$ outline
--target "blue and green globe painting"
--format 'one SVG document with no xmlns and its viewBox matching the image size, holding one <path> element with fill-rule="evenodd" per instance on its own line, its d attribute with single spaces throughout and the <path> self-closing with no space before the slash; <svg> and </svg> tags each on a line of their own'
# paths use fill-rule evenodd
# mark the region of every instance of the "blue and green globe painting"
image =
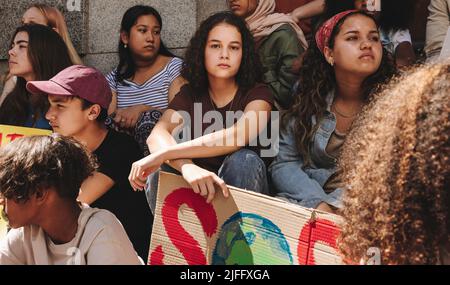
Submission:
<svg viewBox="0 0 450 285">
<path fill-rule="evenodd" d="M 269 220 L 258 215 L 238 212 L 225 222 L 220 232 L 213 255 L 212 260 L 212 265 L 293 265 L 293 260 L 289 245 L 285 237 L 277 225 Z"/>
</svg>

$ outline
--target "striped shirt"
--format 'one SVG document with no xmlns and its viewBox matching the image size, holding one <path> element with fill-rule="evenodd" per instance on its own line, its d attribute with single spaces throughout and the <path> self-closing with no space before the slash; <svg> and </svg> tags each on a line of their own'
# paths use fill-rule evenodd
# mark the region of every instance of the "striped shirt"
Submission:
<svg viewBox="0 0 450 285">
<path fill-rule="evenodd" d="M 166 109 L 168 106 L 168 92 L 171 84 L 176 78 L 180 76 L 183 61 L 179 58 L 174 57 L 169 62 L 162 70 L 144 83 L 140 85 L 125 79 L 123 83 L 119 83 L 116 79 L 117 69 L 116 69 L 109 73 L 106 77 L 110 87 L 117 95 L 117 109 L 126 108 L 138 105 L 146 105 L 161 109 Z"/>
</svg>

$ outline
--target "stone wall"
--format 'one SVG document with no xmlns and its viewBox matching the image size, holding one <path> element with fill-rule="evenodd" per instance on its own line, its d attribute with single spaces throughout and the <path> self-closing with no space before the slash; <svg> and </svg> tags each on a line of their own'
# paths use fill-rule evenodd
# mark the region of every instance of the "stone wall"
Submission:
<svg viewBox="0 0 450 285">
<path fill-rule="evenodd" d="M 185 50 L 191 37 L 201 21 L 213 13 L 226 9 L 226 0 L 101 0 L 5 0 L 0 0 L 0 71 L 2 75 L 7 70 L 7 53 L 14 29 L 20 24 L 21 17 L 31 3 L 44 3 L 58 7 L 65 15 L 71 37 L 75 47 L 82 56 L 84 63 L 96 67 L 105 73 L 110 71 L 117 63 L 117 48 L 119 36 L 120 21 L 125 11 L 130 7 L 137 4 L 151 5 L 159 11 L 163 20 L 162 38 L 169 49 L 179 56 L 183 56 Z"/>
</svg>

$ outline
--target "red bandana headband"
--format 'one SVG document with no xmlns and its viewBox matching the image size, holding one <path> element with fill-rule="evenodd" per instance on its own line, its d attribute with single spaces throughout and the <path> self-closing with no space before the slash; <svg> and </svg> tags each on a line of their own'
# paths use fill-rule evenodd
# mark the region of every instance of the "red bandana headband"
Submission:
<svg viewBox="0 0 450 285">
<path fill-rule="evenodd" d="M 346 16 L 351 13 L 358 12 L 357 10 L 348 10 L 350 11 L 345 11 L 335 15 L 324 23 L 317 32 L 315 36 L 316 43 L 318 47 L 322 54 L 324 53 L 324 49 L 327 45 L 328 46 L 331 35 L 335 27 L 340 20 Z"/>
</svg>

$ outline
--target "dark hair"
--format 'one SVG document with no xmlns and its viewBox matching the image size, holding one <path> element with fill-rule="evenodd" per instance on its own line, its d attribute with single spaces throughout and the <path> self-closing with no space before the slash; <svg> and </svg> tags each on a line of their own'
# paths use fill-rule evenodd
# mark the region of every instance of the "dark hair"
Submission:
<svg viewBox="0 0 450 285">
<path fill-rule="evenodd" d="M 185 55 L 185 59 L 181 73 L 182 76 L 187 80 L 194 90 L 202 92 L 207 91 L 209 83 L 207 73 L 205 66 L 205 50 L 209 34 L 212 29 L 219 24 L 224 23 L 228 24 L 237 28 L 242 37 L 242 59 L 240 67 L 236 77 L 236 81 L 239 87 L 245 90 L 249 90 L 257 83 L 262 81 L 262 69 L 258 54 L 255 49 L 255 45 L 253 37 L 246 25 L 244 20 L 230 12 L 221 12 L 213 15 L 201 23 L 199 28 L 191 40 Z"/>
<path fill-rule="evenodd" d="M 413 17 L 412 17 L 414 5 L 415 1 L 409 0 L 393 0 L 385 1 L 381 0 L 382 8 L 380 15 L 379 24 L 381 29 L 385 32 L 389 32 L 393 30 L 408 29 Z"/>
<path fill-rule="evenodd" d="M 63 198 L 75 201 L 78 196 L 81 185 L 85 179 L 92 175 L 96 168 L 96 164 L 94 159 L 89 152 L 83 145 L 72 138 L 64 137 L 58 134 L 54 134 L 49 136 L 39 136 L 27 137 L 16 140 L 6 146 L 0 150 L 0 164 L 9 167 L 0 167 L 0 193 L 6 198 L 21 203 L 27 202 L 33 194 L 40 190 L 44 190 L 52 188 Z"/>
<path fill-rule="evenodd" d="M 408 29 L 408 27 L 412 17 L 411 17 L 414 5 L 414 1 L 410 0 L 381 0 L 381 8 L 380 17 L 378 21 L 381 30 L 388 32 L 393 30 Z M 325 0 L 325 8 L 324 21 L 343 11 L 355 9 L 354 0 Z"/>
<path fill-rule="evenodd" d="M 96 119 L 97 122 L 103 124 L 106 120 L 108 117 L 108 110 L 104 109 L 106 108 L 101 107 L 101 111 L 99 115 Z M 77 97 L 75 97 L 83 101 L 82 102 L 82 110 L 85 110 L 96 104 L 94 104 L 84 99 Z"/>
<path fill-rule="evenodd" d="M 294 125 L 293 129 L 296 140 L 297 148 L 301 156 L 304 158 L 305 166 L 309 165 L 311 161 L 310 152 L 310 146 L 318 125 L 313 126 L 311 119 L 314 115 L 318 123 L 324 118 L 327 107 L 326 99 L 330 92 L 335 89 L 336 81 L 333 67 L 326 61 L 324 55 L 320 52 L 314 39 L 310 40 L 310 46 L 305 53 L 302 69 L 300 71 L 299 85 L 301 90 L 296 90 L 299 94 L 296 96 L 294 104 L 283 117 L 283 124 L 284 128 L 288 128 L 290 120 L 294 120 Z M 373 74 L 366 78 L 362 85 L 364 98 L 369 101 L 372 94 L 378 90 L 381 84 L 385 83 L 394 75 L 396 70 L 391 57 L 388 54 L 383 48 L 383 55 L 381 64 L 378 70 Z M 335 38 L 346 19 L 354 15 L 363 15 L 375 21 L 371 16 L 361 12 L 353 12 L 342 18 L 335 27 L 330 37 L 329 47 L 333 49 Z"/>
<path fill-rule="evenodd" d="M 49 80 L 61 71 L 72 65 L 69 52 L 66 45 L 58 33 L 46 26 L 33 24 L 34 25 L 25 25 L 18 28 L 14 34 L 11 42 L 11 46 L 17 34 L 21 32 L 25 32 L 29 35 L 28 52 L 28 56 L 32 66 L 36 81 Z M 15 88 L 7 96 L 0 108 L 0 124 L 19 125 L 24 125 L 33 110 L 35 121 L 36 122 L 38 116 L 47 111 L 48 103 L 44 96 L 32 96 L 26 89 L 26 80 L 18 76 Z"/>
<path fill-rule="evenodd" d="M 157 10 L 152 7 L 143 5 L 138 5 L 132 7 L 126 11 L 122 19 L 120 31 L 125 32 L 129 35 L 132 28 L 137 22 L 141 16 L 151 15 L 155 17 L 162 28 L 162 19 L 160 15 Z M 123 83 L 123 80 L 131 77 L 135 74 L 136 70 L 136 66 L 131 53 L 130 49 L 125 47 L 124 43 L 120 39 L 118 44 L 119 56 L 119 63 L 117 69 L 116 80 L 121 83 Z M 160 48 L 158 53 L 169 57 L 175 57 L 167 48 L 161 40 Z"/>
<path fill-rule="evenodd" d="M 339 245 L 342 253 L 349 263 L 357 263 L 362 259 L 367 262 L 367 250 L 373 247 L 380 248 L 381 264 L 436 264 L 442 262 L 440 254 L 444 255 L 443 248 L 449 250 L 450 236 L 450 101 L 450 61 L 416 68 L 390 83 L 375 99 L 358 119 L 348 137 L 342 154 L 341 167 L 343 174 L 343 181 L 348 187 L 343 199 L 344 207 L 342 213 L 344 220 Z"/>
<path fill-rule="evenodd" d="M 355 3 L 354 5 L 355 0 L 325 0 L 325 7 L 324 20 L 327 20 L 331 18 L 335 15 L 341 12 L 355 9 Z"/>
</svg>

